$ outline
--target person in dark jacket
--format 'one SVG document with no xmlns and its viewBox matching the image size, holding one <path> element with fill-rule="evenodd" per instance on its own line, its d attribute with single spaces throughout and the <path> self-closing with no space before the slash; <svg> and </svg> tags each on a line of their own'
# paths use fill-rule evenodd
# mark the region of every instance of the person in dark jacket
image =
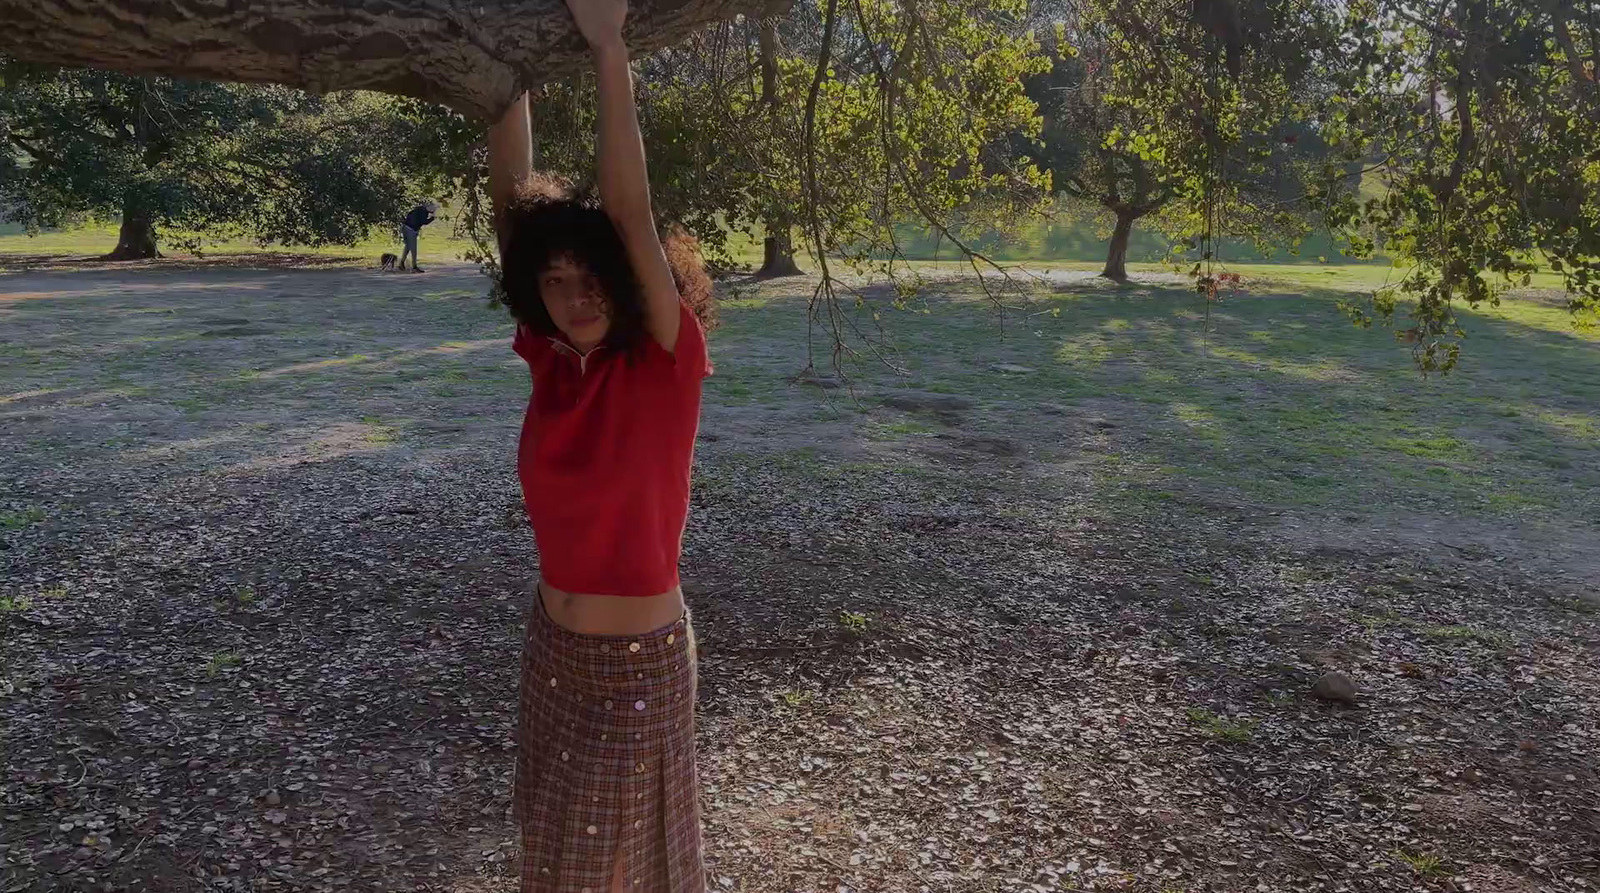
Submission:
<svg viewBox="0 0 1600 893">
<path fill-rule="evenodd" d="M 406 257 L 410 255 L 413 272 L 424 272 L 418 264 L 418 238 L 420 228 L 434 221 L 434 210 L 436 206 L 431 201 L 414 207 L 404 219 L 401 226 L 401 232 L 404 242 L 404 248 L 399 263 L 399 270 L 406 270 Z"/>
</svg>

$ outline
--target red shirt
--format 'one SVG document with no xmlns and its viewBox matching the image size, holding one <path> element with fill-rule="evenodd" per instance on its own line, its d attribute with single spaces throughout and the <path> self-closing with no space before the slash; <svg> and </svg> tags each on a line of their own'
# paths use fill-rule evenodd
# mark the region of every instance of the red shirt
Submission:
<svg viewBox="0 0 1600 893">
<path fill-rule="evenodd" d="M 529 364 L 534 384 L 519 444 L 518 473 L 540 556 L 541 575 L 550 585 L 566 592 L 643 597 L 666 592 L 678 585 L 678 565 L 688 509 L 693 448 L 697 432 L 703 378 L 711 372 L 704 332 L 692 311 L 680 303 L 681 323 L 675 350 L 670 353 L 651 337 L 632 357 L 602 345 L 582 356 L 563 339 L 539 336 L 519 323 L 512 346 Z"/>
</svg>

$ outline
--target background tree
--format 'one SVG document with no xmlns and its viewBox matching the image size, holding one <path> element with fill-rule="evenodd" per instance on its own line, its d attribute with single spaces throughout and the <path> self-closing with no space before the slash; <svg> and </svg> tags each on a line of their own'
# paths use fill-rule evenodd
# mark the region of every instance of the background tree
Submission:
<svg viewBox="0 0 1600 893">
<path fill-rule="evenodd" d="M 119 240 L 111 259 L 157 257 L 159 234 L 195 247 L 204 240 L 240 236 L 293 245 L 354 244 L 379 223 L 393 223 L 411 201 L 439 185 L 423 168 L 405 166 L 406 123 L 391 114 L 392 102 L 375 94 L 338 94 L 318 98 L 284 87 L 231 85 L 42 67 L 0 59 L 0 214 L 33 230 L 64 225 L 90 217 L 120 221 Z"/>
<path fill-rule="evenodd" d="M 1397 283 L 1377 291 L 1368 305 L 1346 307 L 1361 326 L 1380 318 L 1390 325 L 1403 304 L 1410 321 L 1396 330 L 1424 372 L 1450 370 L 1458 360 L 1463 332 L 1455 315 L 1458 302 L 1477 307 L 1546 268 L 1561 275 L 1573 312 L 1592 316 L 1600 306 L 1600 104 L 1595 81 L 1600 58 L 1600 5 L 1562 0 L 1445 0 L 1421 6 L 1400 0 L 1172 0 L 1152 6 L 1142 0 L 1093 0 L 1110 32 L 1115 82 L 1108 94 L 1137 113 L 1130 127 L 1114 135 L 1144 157 L 1162 160 L 1179 175 L 1184 200 L 1199 210 L 1200 288 L 1213 290 L 1217 238 L 1255 223 L 1249 213 L 1273 208 L 1245 197 L 1250 183 L 1270 182 L 1282 167 L 1262 120 L 1301 125 L 1285 136 L 1315 135 L 1325 151 L 1319 176 L 1308 184 L 1304 199 L 1359 257 L 1382 247 L 1403 273 Z"/>
<path fill-rule="evenodd" d="M 1047 41 L 1051 62 L 1050 69 L 1027 80 L 1027 93 L 1040 107 L 1043 122 L 1039 141 L 1032 148 L 1032 155 L 1051 174 L 1054 190 L 1108 212 L 1114 219 L 1102 276 L 1115 281 L 1125 281 L 1128 246 L 1134 224 L 1163 209 L 1178 193 L 1178 180 L 1165 166 L 1126 147 L 1108 141 L 1127 112 L 1126 106 L 1109 102 L 1105 96 L 1109 56 L 1104 41 L 1091 39 L 1078 22 L 1057 21 Z"/>
<path fill-rule="evenodd" d="M 1029 82 L 1029 92 L 1039 103 L 1047 121 L 1035 156 L 1051 169 L 1055 190 L 1103 209 L 1114 221 L 1103 276 L 1125 280 L 1128 237 L 1137 221 L 1148 220 L 1204 264 L 1219 260 L 1217 245 L 1224 238 L 1251 241 L 1261 250 L 1294 245 L 1308 232 L 1308 203 L 1327 152 L 1315 129 L 1316 111 L 1327 93 L 1316 42 L 1330 34 L 1327 12 L 1310 3 L 1260 3 L 1245 9 L 1220 0 L 1145 3 L 1128 0 L 1086 0 L 1080 5 L 1039 3 L 1049 25 L 1052 68 Z M 1298 33 L 1306 42 L 1290 46 L 1289 39 Z"/>
</svg>

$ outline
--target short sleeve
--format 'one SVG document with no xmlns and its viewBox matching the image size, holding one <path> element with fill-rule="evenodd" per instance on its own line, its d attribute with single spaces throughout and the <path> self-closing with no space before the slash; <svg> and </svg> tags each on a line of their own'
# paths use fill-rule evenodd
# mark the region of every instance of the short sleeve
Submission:
<svg viewBox="0 0 1600 893">
<path fill-rule="evenodd" d="M 524 323 L 518 322 L 513 336 L 512 345 L 514 351 L 526 360 L 531 368 L 537 371 L 552 352 L 549 339 L 534 332 Z"/>
<path fill-rule="evenodd" d="M 713 367 L 708 354 L 705 332 L 693 310 L 686 304 L 679 301 L 680 325 L 674 350 L 670 353 L 665 350 L 653 339 L 647 339 L 647 349 L 672 363 L 678 373 L 695 381 L 705 378 L 713 373 Z"/>
</svg>

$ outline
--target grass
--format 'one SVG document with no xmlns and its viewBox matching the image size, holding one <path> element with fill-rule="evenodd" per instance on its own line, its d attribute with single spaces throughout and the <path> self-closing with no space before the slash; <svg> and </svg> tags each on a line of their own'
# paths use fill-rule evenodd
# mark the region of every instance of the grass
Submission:
<svg viewBox="0 0 1600 893">
<path fill-rule="evenodd" d="M 1032 295 L 1024 312 L 1000 316 L 970 284 L 920 297 L 922 314 L 871 303 L 857 312 L 883 315 L 889 358 L 908 372 L 902 376 L 863 358 L 848 369 L 861 385 L 964 395 L 999 405 L 992 428 L 1033 433 L 1049 447 L 1065 439 L 1062 455 L 1077 453 L 1077 420 L 1114 413 L 1108 456 L 1119 461 L 1087 466 L 1101 497 L 1146 509 L 1162 501 L 1224 498 L 1262 510 L 1309 510 L 1369 517 L 1381 513 L 1594 525 L 1600 516 L 1600 331 L 1576 329 L 1564 310 L 1540 294 L 1508 297 L 1499 306 L 1461 312 L 1467 334 L 1462 365 L 1448 376 L 1420 377 L 1406 348 L 1384 332 L 1351 327 L 1335 306 L 1355 284 L 1374 281 L 1371 267 L 1338 268 L 1334 283 L 1305 287 L 1311 271 L 1255 265 L 1255 287 L 1213 308 L 1207 331 L 1200 301 L 1185 288 L 1068 281 Z M 732 330 L 776 333 L 790 307 L 779 304 L 725 312 Z M 860 430 L 867 440 L 913 439 L 926 432 L 888 414 Z M 1001 375 L 988 368 L 1003 361 L 1035 368 L 1030 375 Z M 1039 415 L 1035 408 L 1046 402 L 1066 408 L 1066 424 Z"/>
<path fill-rule="evenodd" d="M 96 256 L 108 253 L 115 247 L 118 239 L 118 226 L 114 224 L 92 224 L 71 229 L 46 231 L 32 237 L 15 225 L 0 226 L 0 254 Z M 252 254 L 266 252 L 291 252 L 295 254 L 322 257 L 355 257 L 375 264 L 382 252 L 394 250 L 398 240 L 384 235 L 376 235 L 352 246 L 292 247 L 271 244 L 264 246 L 250 240 L 230 238 L 202 248 L 205 255 Z M 421 244 L 422 256 L 456 257 L 468 246 L 467 242 L 425 232 Z M 176 250 L 164 241 L 159 244 L 165 254 Z"/>
<path fill-rule="evenodd" d="M 208 678 L 214 678 L 221 674 L 225 669 L 239 667 L 242 662 L 241 656 L 233 651 L 212 653 L 207 663 L 206 672 Z"/>
<path fill-rule="evenodd" d="M 17 225 L 0 225 L 0 256 L 15 255 L 100 256 L 110 252 L 118 242 L 118 225 L 114 223 L 93 223 L 71 229 L 45 231 L 31 237 Z M 349 258 L 356 263 L 375 266 L 382 253 L 400 253 L 399 239 L 379 229 L 370 237 L 350 246 L 331 245 L 318 247 L 265 245 L 246 239 L 226 239 L 201 248 L 206 256 L 269 253 L 288 253 L 326 258 Z M 468 240 L 451 237 L 451 221 L 442 219 L 423 231 L 419 247 L 424 265 L 444 259 L 458 260 L 472 246 Z M 734 231 L 728 238 L 729 254 L 736 263 L 754 267 L 761 263 L 762 247 L 760 240 Z M 176 250 L 157 233 L 162 252 L 170 254 Z"/>
<path fill-rule="evenodd" d="M 797 708 L 810 704 L 814 699 L 814 693 L 810 691 L 794 689 L 790 689 L 782 692 L 781 697 L 785 704 L 791 708 Z"/>
<path fill-rule="evenodd" d="M 1420 378 L 1406 348 L 1381 331 L 1352 328 L 1335 306 L 1393 273 L 1383 266 L 1239 265 L 1250 287 L 1213 307 L 1208 328 L 1200 300 L 1185 286 L 1069 279 L 1042 285 L 1002 316 L 970 282 L 938 282 L 900 311 L 874 293 L 841 309 L 874 334 L 873 313 L 882 319 L 882 349 L 902 375 L 862 351 L 843 360 L 856 393 L 818 390 L 792 382 L 807 360 L 806 282 L 734 283 L 712 346 L 718 372 L 706 382 L 706 402 L 762 419 L 769 410 L 812 407 L 812 418 L 770 417 L 787 439 L 767 461 L 802 464 L 810 475 L 834 476 L 867 459 L 906 475 L 945 476 L 958 466 L 922 457 L 970 447 L 979 438 L 1017 440 L 1037 461 L 1074 463 L 1063 483 L 1082 490 L 1093 509 L 1116 513 L 1168 512 L 1230 503 L 1261 519 L 1280 513 L 1346 518 L 1357 527 L 1376 518 L 1426 518 L 1443 525 L 1483 519 L 1553 533 L 1600 524 L 1600 332 L 1579 330 L 1548 295 L 1522 295 L 1461 315 L 1468 334 L 1461 368 L 1445 377 Z M 250 294 L 228 295 L 229 311 L 190 310 L 179 295 L 129 308 L 102 363 L 90 369 L 49 339 L 0 350 L 0 395 L 81 388 L 121 400 L 163 403 L 181 410 L 184 423 L 204 423 L 245 406 L 345 391 L 383 398 L 347 414 L 364 422 L 356 437 L 375 446 L 402 441 L 416 396 L 454 400 L 485 394 L 526 396 L 526 376 L 508 372 L 506 351 L 472 347 L 506 335 L 507 321 L 457 282 L 439 283 L 441 299 L 381 306 L 424 331 L 449 331 L 442 352 L 407 356 L 368 339 L 357 293 L 331 329 L 307 323 Z M 855 455 L 781 453 L 796 440 L 787 426 L 843 420 Z M 903 412 L 877 403 L 891 389 L 969 397 L 970 413 Z M 274 338 L 202 339 L 201 313 L 272 331 Z M 43 519 L 33 508 L 0 516 L 0 527 L 15 530 Z M 817 332 L 810 349 L 825 374 L 830 361 L 826 332 Z M 1027 366 L 1035 372 L 1014 376 L 990 370 L 997 362 Z M 1093 263 L 1050 263 L 1033 268 L 1092 269 Z"/>
<path fill-rule="evenodd" d="M 8 530 L 19 530 L 43 521 L 46 515 L 43 509 L 36 507 L 30 507 L 19 511 L 0 514 L 0 528 Z"/>
<path fill-rule="evenodd" d="M 862 613 L 843 611 L 840 616 L 839 621 L 842 628 L 847 632 L 854 635 L 864 635 L 868 627 L 868 616 Z"/>
<path fill-rule="evenodd" d="M 0 614 L 25 612 L 33 606 L 32 599 L 24 595 L 16 596 L 0 596 Z"/>
<path fill-rule="evenodd" d="M 387 444 L 397 442 L 399 434 L 395 427 L 383 423 L 379 417 L 373 416 L 362 417 L 362 423 L 367 426 L 368 430 L 364 437 L 367 442 L 375 444 Z"/>
<path fill-rule="evenodd" d="M 1441 857 L 1427 853 L 1414 853 L 1404 850 L 1400 850 L 1395 853 L 1396 857 L 1407 865 L 1416 873 L 1424 877 L 1441 877 L 1449 874 Z"/>
<path fill-rule="evenodd" d="M 1253 739 L 1254 730 L 1259 723 L 1251 720 L 1235 721 L 1218 715 L 1204 708 L 1190 708 L 1185 712 L 1190 723 L 1198 727 L 1215 740 L 1236 744 L 1247 743 Z"/>
</svg>

